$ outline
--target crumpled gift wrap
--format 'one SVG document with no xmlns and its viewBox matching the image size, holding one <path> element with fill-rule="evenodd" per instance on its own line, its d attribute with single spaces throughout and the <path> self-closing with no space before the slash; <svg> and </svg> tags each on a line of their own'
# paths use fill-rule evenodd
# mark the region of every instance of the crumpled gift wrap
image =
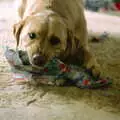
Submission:
<svg viewBox="0 0 120 120">
<path fill-rule="evenodd" d="M 39 85 L 40 84 L 53 85 L 62 86 L 71 85 L 76 86 L 82 88 L 98 88 L 111 84 L 111 80 L 107 78 L 108 79 L 97 78 L 93 77 L 89 72 L 89 71 L 84 69 L 84 68 L 72 65 L 69 65 L 69 66 L 65 64 L 61 61 L 59 59 L 55 58 L 52 59 L 41 68 L 39 67 L 34 67 L 30 65 L 28 57 L 26 52 L 22 51 L 19 51 L 17 52 L 11 49 L 7 48 L 5 52 L 5 55 L 7 60 L 11 67 L 11 70 L 13 74 L 13 79 L 19 83 L 23 83 L 30 82 L 30 83 Z"/>
</svg>

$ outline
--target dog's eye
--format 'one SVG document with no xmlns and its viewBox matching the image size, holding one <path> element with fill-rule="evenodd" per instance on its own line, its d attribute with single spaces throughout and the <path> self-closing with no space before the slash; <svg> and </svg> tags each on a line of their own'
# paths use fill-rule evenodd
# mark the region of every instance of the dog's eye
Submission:
<svg viewBox="0 0 120 120">
<path fill-rule="evenodd" d="M 29 37 L 31 40 L 36 38 L 36 34 L 34 33 L 28 33 Z"/>
<path fill-rule="evenodd" d="M 52 45 L 56 45 L 60 43 L 60 39 L 58 37 L 54 36 L 52 36 L 50 40 L 50 42 Z"/>
</svg>

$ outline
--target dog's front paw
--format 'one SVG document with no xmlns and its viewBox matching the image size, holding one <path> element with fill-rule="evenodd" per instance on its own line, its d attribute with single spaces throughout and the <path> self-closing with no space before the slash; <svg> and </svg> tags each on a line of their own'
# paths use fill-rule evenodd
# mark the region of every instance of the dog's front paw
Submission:
<svg viewBox="0 0 120 120">
<path fill-rule="evenodd" d="M 101 75 L 101 71 L 100 66 L 98 63 L 91 61 L 90 61 L 85 65 L 87 70 L 89 70 L 94 77 L 99 77 Z"/>
</svg>

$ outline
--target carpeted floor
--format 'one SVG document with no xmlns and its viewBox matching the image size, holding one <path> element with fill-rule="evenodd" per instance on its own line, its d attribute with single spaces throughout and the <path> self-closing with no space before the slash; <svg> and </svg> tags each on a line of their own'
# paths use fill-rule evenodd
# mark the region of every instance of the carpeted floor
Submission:
<svg viewBox="0 0 120 120">
<path fill-rule="evenodd" d="M 11 79 L 11 73 L 9 72 L 9 68 L 7 63 L 3 55 L 3 52 L 5 44 L 8 44 L 10 47 L 15 45 L 15 41 L 13 41 L 13 37 L 11 33 L 11 26 L 13 22 L 13 20 L 8 17 L 5 18 L 4 15 L 0 17 L 0 26 L 1 24 L 0 33 L 0 84 L 0 108 L 18 107 L 21 106 L 25 107 L 26 105 L 28 106 L 33 103 L 35 103 L 38 107 L 40 104 L 40 108 L 41 107 L 43 103 L 45 105 L 53 103 L 58 105 L 67 104 L 72 104 L 71 101 L 77 101 L 77 102 L 81 101 L 85 103 L 91 107 L 96 109 L 98 110 L 100 109 L 114 113 L 113 112 L 117 113 L 120 112 L 120 39 L 116 37 L 111 37 L 108 39 L 102 42 L 98 43 L 91 43 L 90 41 L 91 50 L 95 55 L 97 58 L 99 63 L 100 63 L 102 70 L 104 76 L 107 76 L 113 79 L 113 83 L 111 87 L 107 88 L 104 88 L 96 90 L 89 90 L 85 89 L 85 90 L 74 87 L 56 87 L 44 86 L 34 87 L 30 86 L 12 85 L 9 83 Z M 10 13 L 12 13 L 12 12 L 11 8 L 7 10 L 11 10 Z"/>
</svg>

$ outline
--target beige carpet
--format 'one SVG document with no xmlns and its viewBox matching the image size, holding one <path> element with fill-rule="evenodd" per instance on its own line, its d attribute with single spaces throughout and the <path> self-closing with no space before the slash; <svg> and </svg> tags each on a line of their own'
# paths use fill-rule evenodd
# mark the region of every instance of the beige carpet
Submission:
<svg viewBox="0 0 120 120">
<path fill-rule="evenodd" d="M 114 37 L 100 43 L 90 43 L 92 52 L 95 54 L 101 66 L 104 75 L 113 78 L 113 83 L 110 88 L 95 90 L 84 90 L 74 87 L 58 87 L 38 86 L 40 87 L 27 86 L 11 84 L 10 79 L 11 81 L 11 73 L 9 72 L 9 68 L 7 63 L 3 55 L 3 51 L 6 44 L 11 47 L 15 46 L 11 30 L 14 18 L 14 11 L 12 7 L 12 2 L 0 2 L 0 60 L 0 119 L 3 120 L 61 120 L 102 120 L 100 119 L 107 120 L 120 120 L 120 39 Z M 119 18 L 100 15 L 93 13 L 88 13 L 88 27 L 94 32 L 102 32 L 106 30 L 116 36 L 120 31 L 118 26 L 120 22 L 118 20 Z M 97 22 L 95 24 L 94 19 L 97 21 L 99 17 L 102 25 L 103 23 L 103 27 L 99 27 Z M 113 19 L 106 25 L 104 21 L 104 16 L 105 18 Z M 94 26 L 90 23 L 94 22 Z"/>
</svg>

